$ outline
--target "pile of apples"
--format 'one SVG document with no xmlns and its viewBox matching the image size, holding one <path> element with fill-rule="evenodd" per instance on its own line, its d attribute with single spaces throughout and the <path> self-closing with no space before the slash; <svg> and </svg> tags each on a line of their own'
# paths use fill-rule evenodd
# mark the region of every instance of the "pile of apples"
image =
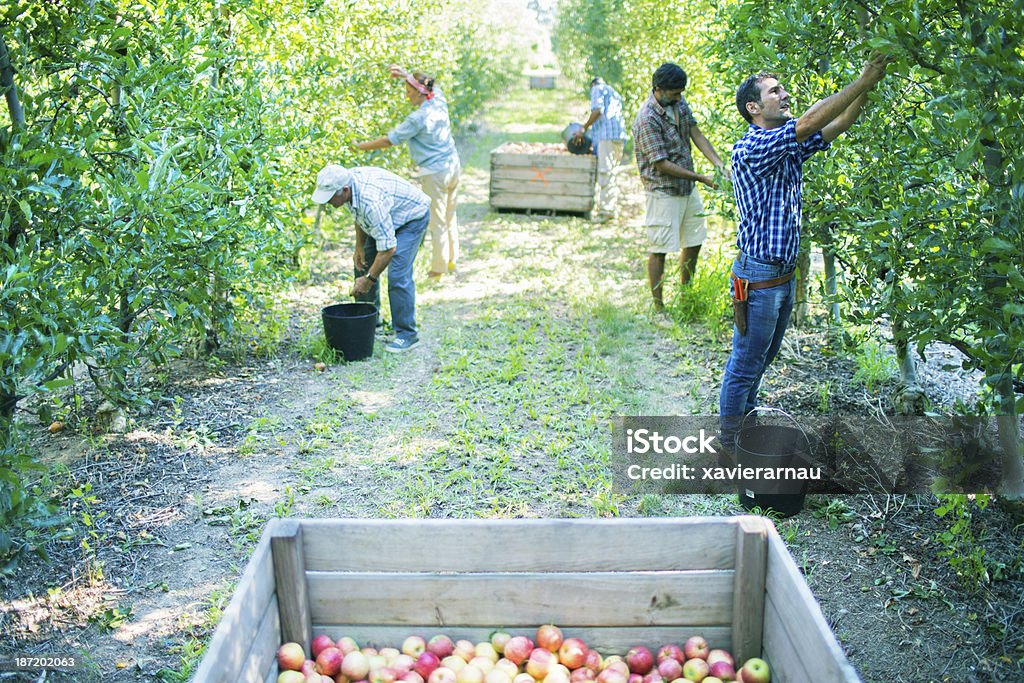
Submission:
<svg viewBox="0 0 1024 683">
<path fill-rule="evenodd" d="M 750 658 L 738 670 L 732 654 L 722 649 L 711 649 L 703 636 L 693 636 L 682 647 L 668 643 L 654 652 L 643 646 L 633 646 L 624 656 L 614 655 L 605 657 L 578 638 L 565 638 L 557 626 L 548 624 L 538 628 L 534 641 L 525 636 L 496 631 L 489 640 L 475 644 L 468 640 L 453 640 L 446 635 L 437 635 L 426 641 L 420 636 L 408 636 L 400 647 L 360 648 L 354 639 L 347 636 L 335 641 L 322 633 L 312 639 L 310 660 L 299 643 L 285 643 L 277 652 L 280 673 L 277 683 L 728 683 L 770 683 L 770 671 L 766 662 L 758 658 Z"/>
</svg>

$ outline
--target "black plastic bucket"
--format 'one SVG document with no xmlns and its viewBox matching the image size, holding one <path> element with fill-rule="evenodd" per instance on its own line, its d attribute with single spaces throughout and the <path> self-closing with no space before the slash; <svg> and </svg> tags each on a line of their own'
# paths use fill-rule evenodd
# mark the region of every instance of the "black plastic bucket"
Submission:
<svg viewBox="0 0 1024 683">
<path fill-rule="evenodd" d="M 562 139 L 570 153 L 578 155 L 593 154 L 593 143 L 592 138 L 584 134 L 580 139 L 575 138 L 576 133 L 583 130 L 583 125 L 576 123 L 571 123 L 562 131 Z"/>
<path fill-rule="evenodd" d="M 736 457 L 738 467 L 745 468 L 795 468 L 809 466 L 809 439 L 801 429 L 786 426 L 768 425 L 757 425 L 741 428 L 736 438 Z M 773 511 L 786 517 L 797 514 L 802 510 L 809 483 L 808 479 L 773 479 L 756 478 L 738 480 L 738 492 L 741 505 L 748 510 L 756 508 Z"/>
<path fill-rule="evenodd" d="M 378 309 L 373 303 L 341 303 L 324 307 L 321 312 L 326 340 L 329 347 L 341 353 L 346 361 L 358 361 L 372 356 Z"/>
</svg>

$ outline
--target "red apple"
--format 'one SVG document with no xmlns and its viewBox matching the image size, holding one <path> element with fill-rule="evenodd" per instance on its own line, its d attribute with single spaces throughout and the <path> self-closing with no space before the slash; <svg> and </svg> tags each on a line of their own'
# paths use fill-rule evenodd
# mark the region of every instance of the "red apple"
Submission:
<svg viewBox="0 0 1024 683">
<path fill-rule="evenodd" d="M 656 668 L 653 669 L 647 674 L 642 677 L 642 683 L 665 683 L 665 679 Z"/>
<path fill-rule="evenodd" d="M 493 661 L 489 658 L 485 656 L 477 656 L 472 658 L 468 664 L 477 668 L 485 675 L 493 669 L 495 665 L 495 661 Z"/>
<path fill-rule="evenodd" d="M 597 672 L 603 668 L 604 662 L 600 652 L 592 648 L 587 650 L 584 665 L 587 668 Z"/>
<path fill-rule="evenodd" d="M 476 654 L 475 644 L 468 640 L 460 639 L 455 642 L 453 652 L 454 655 L 459 657 L 468 663 Z"/>
<path fill-rule="evenodd" d="M 684 655 L 687 660 L 694 659 L 699 659 L 706 660 L 709 653 L 709 648 L 706 639 L 701 636 L 693 636 L 686 641 L 683 648 Z"/>
<path fill-rule="evenodd" d="M 751 658 L 746 661 L 740 671 L 743 683 L 770 683 L 771 676 L 769 666 L 763 659 L 757 658 Z"/>
<path fill-rule="evenodd" d="M 693 658 L 686 661 L 683 666 L 683 677 L 689 679 L 695 683 L 700 683 L 709 675 L 709 667 L 706 661 L 701 658 Z"/>
<path fill-rule="evenodd" d="M 422 637 L 413 635 L 406 638 L 402 643 L 401 652 L 413 658 L 414 660 L 420 656 L 426 649 L 426 641 Z"/>
<path fill-rule="evenodd" d="M 489 641 L 497 653 L 503 654 L 505 646 L 512 636 L 508 633 L 503 631 L 496 631 L 491 634 Z"/>
<path fill-rule="evenodd" d="M 360 648 L 354 639 L 348 636 L 342 636 L 335 644 L 342 652 L 345 655 L 353 651 L 358 651 Z"/>
<path fill-rule="evenodd" d="M 532 676 L 538 681 L 542 681 L 551 669 L 557 662 L 556 656 L 553 652 L 541 647 L 536 647 L 530 654 L 525 665 L 526 672 Z"/>
<path fill-rule="evenodd" d="M 389 666 L 399 672 L 399 676 L 412 670 L 417 658 L 415 658 L 403 653 L 398 655 L 391 662 Z"/>
<path fill-rule="evenodd" d="M 719 661 L 724 661 L 734 666 L 736 665 L 733 657 L 727 650 L 721 649 L 713 649 L 709 651 L 706 661 L 711 665 Z"/>
<path fill-rule="evenodd" d="M 636 673 L 630 673 L 628 677 L 628 683 L 643 683 L 644 676 L 640 674 Z"/>
<path fill-rule="evenodd" d="M 453 654 L 446 657 L 441 660 L 441 667 L 446 668 L 457 674 L 460 669 L 467 665 L 467 662 L 460 656 Z"/>
<path fill-rule="evenodd" d="M 585 667 L 579 667 L 571 672 L 570 677 L 570 683 L 586 683 L 590 681 L 594 681 L 596 678 L 596 673 L 592 669 Z"/>
<path fill-rule="evenodd" d="M 443 666 L 441 666 L 434 669 L 430 674 L 427 680 L 427 683 L 456 683 L 456 673 L 452 670 Z"/>
<path fill-rule="evenodd" d="M 425 679 L 429 677 L 432 671 L 440 666 L 440 660 L 436 654 L 426 651 L 418 657 L 413 665 L 413 670 Z"/>
<path fill-rule="evenodd" d="M 518 666 L 522 664 L 527 659 L 534 648 L 533 642 L 528 638 L 524 636 L 514 636 L 505 644 L 504 651 L 504 656 Z"/>
<path fill-rule="evenodd" d="M 536 640 L 537 646 L 551 652 L 557 652 L 562 644 L 564 639 L 562 632 L 558 627 L 552 624 L 547 624 L 538 628 L 536 635 Z"/>
<path fill-rule="evenodd" d="M 340 672 L 344 656 L 338 648 L 333 646 L 323 649 L 316 658 L 316 671 L 322 675 L 333 677 Z"/>
<path fill-rule="evenodd" d="M 562 643 L 558 649 L 558 656 L 559 662 L 571 670 L 579 668 L 584 665 L 588 648 L 586 644 L 580 639 L 576 638 L 567 638 Z"/>
<path fill-rule="evenodd" d="M 279 668 L 283 670 L 300 671 L 306 659 L 305 652 L 301 644 L 294 642 L 289 642 L 281 645 L 277 652 L 277 656 Z"/>
<path fill-rule="evenodd" d="M 612 656 L 606 659 L 602 671 L 611 669 L 617 671 L 622 674 L 622 676 L 628 679 L 628 677 L 631 673 L 627 664 L 622 658 L 616 655 L 617 656 Z"/>
<path fill-rule="evenodd" d="M 359 681 L 365 679 L 370 669 L 368 657 L 362 651 L 352 651 L 344 656 L 341 667 L 341 672 L 352 681 Z"/>
<path fill-rule="evenodd" d="M 503 657 L 495 663 L 494 668 L 504 671 L 509 675 L 510 679 L 513 679 L 519 672 L 518 665 L 507 658 Z"/>
<path fill-rule="evenodd" d="M 476 643 L 474 650 L 474 657 L 482 657 L 488 659 L 493 665 L 500 657 L 499 653 L 489 641 Z"/>
<path fill-rule="evenodd" d="M 671 656 L 659 661 L 656 669 L 666 681 L 671 681 L 682 676 L 682 664 Z"/>
<path fill-rule="evenodd" d="M 716 677 L 727 681 L 732 680 L 736 677 L 736 672 L 733 663 L 723 660 L 718 660 L 709 664 L 709 673 L 712 677 Z"/>
<path fill-rule="evenodd" d="M 439 634 L 432 637 L 427 643 L 426 650 L 437 656 L 439 660 L 443 659 L 453 653 L 454 649 L 454 643 L 448 635 Z"/>
<path fill-rule="evenodd" d="M 484 677 L 484 672 L 474 665 L 466 663 L 468 664 L 461 668 L 456 674 L 456 683 L 483 683 Z"/>
<path fill-rule="evenodd" d="M 504 671 L 509 675 L 510 679 L 513 679 L 519 672 L 519 666 L 507 658 L 503 657 L 495 664 L 494 668 Z"/>
<path fill-rule="evenodd" d="M 336 645 L 332 639 L 325 634 L 319 634 L 312 639 L 311 646 L 311 653 L 314 660 L 322 651 L 328 647 L 336 647 Z"/>
<path fill-rule="evenodd" d="M 643 646 L 634 646 L 626 653 L 625 660 L 630 672 L 644 675 L 651 671 L 654 665 L 654 656 L 649 649 Z"/>
<path fill-rule="evenodd" d="M 306 676 L 299 671 L 293 670 L 285 670 L 278 675 L 277 683 L 305 683 Z"/>
<path fill-rule="evenodd" d="M 629 674 L 622 672 L 618 667 L 610 666 L 598 673 L 596 679 L 596 683 L 629 683 Z"/>
<path fill-rule="evenodd" d="M 681 664 L 684 662 L 686 658 L 682 649 L 678 645 L 672 644 L 667 644 L 660 647 L 655 658 L 658 663 L 670 658 L 675 660 Z"/>
</svg>

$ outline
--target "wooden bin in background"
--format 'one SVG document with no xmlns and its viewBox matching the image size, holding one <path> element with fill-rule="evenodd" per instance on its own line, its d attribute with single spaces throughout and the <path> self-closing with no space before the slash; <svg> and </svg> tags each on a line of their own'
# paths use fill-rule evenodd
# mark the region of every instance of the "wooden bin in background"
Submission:
<svg viewBox="0 0 1024 683">
<path fill-rule="evenodd" d="M 527 210 L 546 210 L 582 213 L 588 217 L 594 205 L 594 196 L 598 162 L 595 155 L 574 155 L 564 151 L 560 153 L 533 153 L 522 151 L 511 151 L 529 147 L 533 143 L 506 144 L 492 150 L 490 158 L 490 204 L 494 209 Z M 552 147 L 538 143 L 538 148 Z"/>
<path fill-rule="evenodd" d="M 438 632 L 479 643 L 496 628 L 532 637 L 540 624 L 553 623 L 607 655 L 624 654 L 631 645 L 680 644 L 693 635 L 703 635 L 713 647 L 729 648 L 739 661 L 761 655 L 772 665 L 772 683 L 860 683 L 860 678 L 845 658 L 803 578 L 770 521 L 758 516 L 719 518 L 470 520 L 272 519 L 245 570 L 193 680 L 197 682 L 275 682 L 278 672 L 275 652 L 282 642 L 300 641 L 308 651 L 313 634 L 350 635 L 362 645 L 399 647 L 406 636 L 416 634 L 428 639 Z"/>
<path fill-rule="evenodd" d="M 529 75 L 529 87 L 532 89 L 555 89 L 556 85 L 556 75 Z"/>
</svg>

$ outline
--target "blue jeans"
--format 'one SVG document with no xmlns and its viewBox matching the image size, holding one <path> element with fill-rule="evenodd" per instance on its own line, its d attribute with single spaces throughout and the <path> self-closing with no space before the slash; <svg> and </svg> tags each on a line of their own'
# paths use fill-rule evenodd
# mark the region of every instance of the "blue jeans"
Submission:
<svg viewBox="0 0 1024 683">
<path fill-rule="evenodd" d="M 726 365 L 720 395 L 720 411 L 721 441 L 727 448 L 734 448 L 735 437 L 745 416 L 756 407 L 757 395 L 763 374 L 778 353 L 790 318 L 795 296 L 795 278 L 788 282 L 771 288 L 749 290 L 748 296 L 747 319 L 747 333 L 741 336 L 734 326 L 731 353 Z M 747 256 L 741 252 L 734 261 L 732 272 L 738 277 L 747 279 L 752 283 L 776 278 L 794 271 L 795 265 L 772 264 Z"/>
<path fill-rule="evenodd" d="M 394 254 L 387 269 L 388 277 L 388 289 L 392 324 L 397 339 L 417 339 L 417 328 L 415 316 L 415 286 L 413 276 L 414 260 L 422 242 L 429 223 L 429 211 L 421 217 L 399 226 L 395 231 L 397 244 Z M 373 263 L 377 253 L 376 241 L 367 236 L 363 244 L 363 253 L 367 266 Z M 379 283 L 374 283 L 370 291 L 363 295 L 356 297 L 357 301 L 373 303 L 380 308 L 380 292 Z M 365 275 L 367 270 L 355 270 L 356 277 Z"/>
</svg>

